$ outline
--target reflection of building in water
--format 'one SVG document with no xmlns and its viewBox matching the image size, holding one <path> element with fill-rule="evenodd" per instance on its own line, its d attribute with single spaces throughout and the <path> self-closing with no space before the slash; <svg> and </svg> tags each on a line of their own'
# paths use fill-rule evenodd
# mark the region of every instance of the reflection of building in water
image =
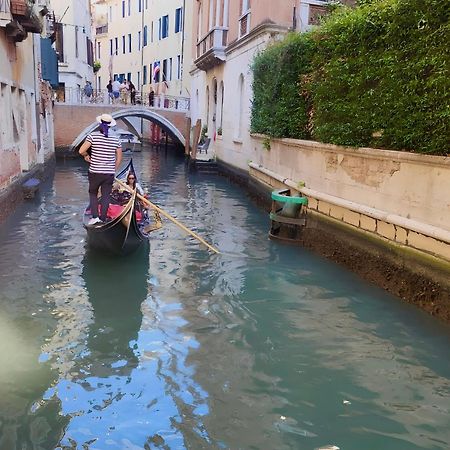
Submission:
<svg viewBox="0 0 450 450">
<path fill-rule="evenodd" d="M 180 411 L 188 411 L 184 420 L 174 423 L 193 448 L 283 448 L 282 435 L 274 427 L 274 421 L 280 418 L 272 413 L 276 408 L 283 409 L 284 398 L 259 394 L 261 385 L 276 386 L 278 381 L 274 376 L 255 373 L 256 360 L 254 351 L 240 331 L 247 327 L 254 329 L 258 326 L 240 299 L 248 287 L 249 264 L 267 264 L 268 255 L 266 246 L 256 247 L 254 241 L 259 239 L 252 231 L 248 209 L 229 194 L 222 191 L 220 181 L 212 188 L 211 181 L 187 180 L 185 171 L 170 180 L 170 191 L 173 196 L 167 203 L 177 201 L 177 211 L 183 212 L 176 217 L 223 252 L 216 257 L 194 240 L 176 236 L 171 229 L 166 239 L 152 242 L 151 272 L 156 280 L 151 302 L 145 302 L 142 332 L 151 336 L 158 333 L 169 337 L 159 345 L 148 345 L 148 354 L 157 359 L 159 368 L 158 375 L 164 377 L 167 395 L 174 399 Z M 183 184 L 188 190 L 180 196 L 177 188 Z M 257 280 L 262 287 L 271 280 Z M 199 434 L 193 433 L 194 429 L 202 430 Z"/>
</svg>

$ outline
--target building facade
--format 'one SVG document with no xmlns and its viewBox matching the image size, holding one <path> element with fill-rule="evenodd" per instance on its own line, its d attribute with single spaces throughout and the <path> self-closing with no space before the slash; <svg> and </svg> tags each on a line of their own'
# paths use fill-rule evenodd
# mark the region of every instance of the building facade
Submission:
<svg viewBox="0 0 450 450">
<path fill-rule="evenodd" d="M 58 56 L 59 86 L 56 90 L 58 100 L 77 103 L 83 101 L 83 89 L 87 81 L 92 83 L 94 79 L 93 65 L 94 61 L 93 42 L 91 35 L 92 31 L 92 17 L 90 0 L 58 0 L 53 2 L 55 25 L 55 46 Z"/>
<path fill-rule="evenodd" d="M 190 97 L 189 72 L 182 70 L 185 66 L 189 67 L 191 63 L 191 40 L 192 1 L 178 0 L 98 0 L 95 6 L 94 20 L 96 31 L 95 51 L 96 57 L 100 62 L 101 68 L 97 74 L 96 85 L 98 89 L 105 89 L 110 79 L 127 80 L 132 82 L 138 92 L 137 102 L 147 103 L 150 91 L 157 95 Z"/>
<path fill-rule="evenodd" d="M 192 77 L 191 106 L 191 116 L 193 124 L 199 118 L 211 141 L 210 146 L 217 157 L 224 162 L 247 171 L 248 152 L 251 142 L 249 133 L 252 95 L 252 77 L 251 66 L 254 56 L 275 40 L 282 38 L 288 31 L 306 31 L 319 22 L 319 17 L 327 12 L 326 1 L 318 0 L 297 0 L 290 2 L 275 2 L 271 0 L 199 0 L 194 2 L 193 21 L 193 65 L 190 72 Z"/>
<path fill-rule="evenodd" d="M 0 131 L 0 198 L 9 193 L 9 188 L 18 183 L 54 155 L 52 93 L 51 85 L 43 77 L 41 54 L 41 36 L 46 37 L 49 31 L 47 17 L 50 7 L 49 1 L 43 0 L 38 2 L 9 0 L 0 2 L 0 106 L 1 110 Z"/>
</svg>

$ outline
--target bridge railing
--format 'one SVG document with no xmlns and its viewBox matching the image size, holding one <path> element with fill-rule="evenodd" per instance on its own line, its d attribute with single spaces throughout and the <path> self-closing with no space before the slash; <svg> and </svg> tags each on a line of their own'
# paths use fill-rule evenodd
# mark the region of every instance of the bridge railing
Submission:
<svg viewBox="0 0 450 450">
<path fill-rule="evenodd" d="M 106 90 L 93 90 L 93 94 L 89 96 L 85 94 L 83 89 L 79 88 L 66 88 L 55 91 L 54 99 L 55 103 L 61 103 L 75 105 L 111 105 L 128 107 L 139 106 L 144 106 L 159 109 L 186 111 L 190 110 L 190 99 L 187 97 L 164 95 L 166 94 L 150 95 L 152 94 L 137 91 L 133 98 L 129 92 L 123 93 L 122 91 L 117 99 Z"/>
</svg>

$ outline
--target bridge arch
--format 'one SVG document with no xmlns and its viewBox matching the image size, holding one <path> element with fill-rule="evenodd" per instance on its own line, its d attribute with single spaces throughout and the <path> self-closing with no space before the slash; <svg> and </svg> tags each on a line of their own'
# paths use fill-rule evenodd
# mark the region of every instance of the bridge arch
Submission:
<svg viewBox="0 0 450 450">
<path fill-rule="evenodd" d="M 129 107 L 109 113 L 115 120 L 131 116 L 136 117 L 141 117 L 159 125 L 163 129 L 170 132 L 184 147 L 186 143 L 186 139 L 177 127 L 172 122 L 162 115 L 159 114 L 153 110 L 147 109 L 140 107 Z M 71 144 L 71 148 L 74 149 L 82 143 L 88 134 L 95 130 L 98 126 L 98 123 L 94 121 L 80 132 Z"/>
</svg>

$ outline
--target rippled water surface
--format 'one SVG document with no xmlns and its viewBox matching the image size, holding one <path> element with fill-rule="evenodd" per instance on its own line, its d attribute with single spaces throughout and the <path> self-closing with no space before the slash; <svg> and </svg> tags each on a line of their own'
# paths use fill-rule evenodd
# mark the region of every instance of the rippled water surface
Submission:
<svg viewBox="0 0 450 450">
<path fill-rule="evenodd" d="M 80 215 L 87 200 L 86 167 L 82 162 L 60 162 L 38 198 L 21 206 L 0 229 L 0 449 L 100 449 L 313 449 L 334 444 L 344 450 L 381 450 L 448 449 L 450 440 L 450 329 L 417 310 L 395 299 L 339 267 L 300 248 L 285 247 L 267 239 L 268 217 L 243 193 L 223 177 L 188 174 L 183 160 L 155 151 L 145 151 L 133 157 L 141 179 L 157 203 L 223 252 L 214 256 L 167 221 L 163 229 L 152 234 L 150 247 L 125 259 L 106 258 L 86 250 Z"/>
</svg>

